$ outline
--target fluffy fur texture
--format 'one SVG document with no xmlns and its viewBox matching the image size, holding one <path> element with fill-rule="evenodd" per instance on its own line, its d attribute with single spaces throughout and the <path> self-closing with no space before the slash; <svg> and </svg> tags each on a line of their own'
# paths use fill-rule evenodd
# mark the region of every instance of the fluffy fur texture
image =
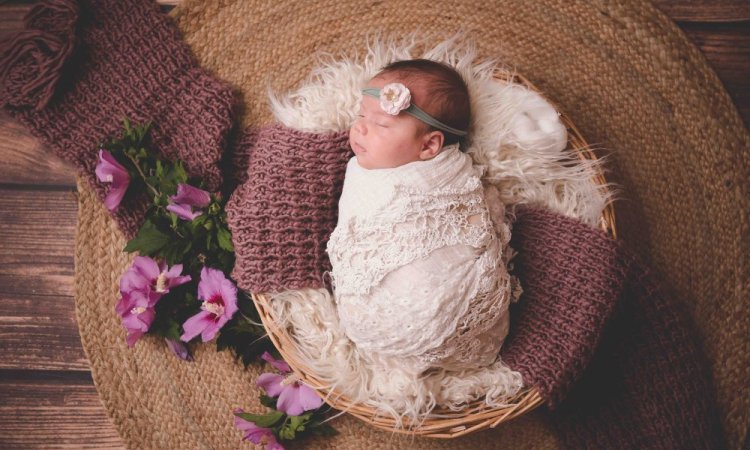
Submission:
<svg viewBox="0 0 750 450">
<path fill-rule="evenodd" d="M 488 169 L 484 178 L 499 188 L 502 200 L 508 205 L 524 204 L 547 208 L 592 225 L 598 224 L 604 207 L 610 199 L 610 187 L 596 184 L 592 179 L 602 162 L 583 161 L 567 150 L 567 131 L 554 107 L 538 94 L 522 85 L 498 81 L 493 75 L 499 70 L 511 72 L 495 61 L 477 61 L 473 46 L 459 35 L 419 53 L 422 44 L 413 36 L 403 40 L 373 38 L 363 59 L 347 58 L 336 59 L 330 55 L 321 56 L 318 66 L 304 85 L 294 92 L 279 96 L 269 92 L 272 109 L 277 120 L 290 127 L 305 131 L 322 132 L 347 130 L 355 119 L 361 98 L 360 89 L 384 66 L 392 61 L 420 57 L 444 62 L 455 68 L 463 77 L 469 88 L 473 118 L 466 147 L 476 163 L 486 165 Z"/>
<path fill-rule="evenodd" d="M 488 166 L 483 181 L 496 187 L 510 215 L 514 205 L 527 204 L 547 208 L 595 226 L 599 222 L 603 208 L 610 199 L 608 187 L 598 185 L 592 180 L 601 162 L 583 161 L 567 150 L 567 131 L 554 107 L 538 94 L 521 85 L 498 81 L 493 75 L 499 70 L 506 70 L 495 61 L 477 61 L 473 46 L 457 35 L 426 51 L 415 36 L 402 40 L 373 38 L 363 59 L 324 55 L 306 83 L 295 92 L 279 95 L 269 91 L 272 108 L 276 119 L 289 127 L 312 132 L 342 131 L 349 128 L 359 110 L 360 88 L 388 62 L 419 57 L 445 62 L 457 69 L 467 83 L 471 97 L 473 117 L 466 149 L 476 163 Z M 293 337 L 302 362 L 319 379 L 356 402 L 364 403 L 398 419 L 408 418 L 406 425 L 419 423 L 438 405 L 456 410 L 481 397 L 490 406 L 506 405 L 521 388 L 520 373 L 510 370 L 501 360 L 484 369 L 453 372 L 432 369 L 418 379 L 397 370 L 379 371 L 377 362 L 365 360 L 339 328 L 334 301 L 325 289 L 307 289 L 273 293 L 272 303 L 277 316 Z"/>
<path fill-rule="evenodd" d="M 274 312 L 280 321 L 278 325 L 288 329 L 294 342 L 298 357 L 307 369 L 330 388 L 357 403 L 365 404 L 393 417 L 404 427 L 414 426 L 429 416 L 430 412 L 438 405 L 454 410 L 461 410 L 467 403 L 483 397 L 489 406 L 507 406 L 523 386 L 521 374 L 512 370 L 500 360 L 485 368 L 460 371 L 448 371 L 440 369 L 431 369 L 417 379 L 409 370 L 396 368 L 370 360 L 358 352 L 356 346 L 345 336 L 340 328 L 335 303 L 326 289 L 290 290 L 275 294 L 272 298 Z"/>
</svg>

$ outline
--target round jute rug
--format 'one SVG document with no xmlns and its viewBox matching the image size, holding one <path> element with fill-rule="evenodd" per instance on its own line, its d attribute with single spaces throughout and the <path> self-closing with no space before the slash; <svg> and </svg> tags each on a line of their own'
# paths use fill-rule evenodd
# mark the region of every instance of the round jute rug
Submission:
<svg viewBox="0 0 750 450">
<path fill-rule="evenodd" d="M 242 126 L 271 122 L 265 93 L 268 86 L 280 91 L 296 87 L 309 73 L 318 51 L 349 55 L 363 51 L 368 34 L 377 31 L 396 36 L 417 30 L 432 43 L 462 30 L 476 42 L 479 55 L 499 58 L 525 75 L 570 117 L 588 140 L 611 155 L 609 179 L 620 184 L 623 192 L 616 206 L 619 236 L 637 249 L 676 292 L 696 322 L 712 366 L 723 425 L 731 448 L 740 448 L 750 421 L 750 386 L 746 381 L 750 358 L 750 315 L 743 303 L 748 297 L 748 276 L 750 189 L 750 137 L 722 85 L 703 57 L 672 22 L 647 1 L 610 2 L 573 0 L 485 1 L 432 0 L 400 1 L 316 0 L 304 1 L 189 0 L 171 13 L 202 64 L 236 86 L 244 105 Z M 125 241 L 91 191 L 81 183 L 76 249 L 76 310 L 81 336 L 99 394 L 128 448 L 193 449 L 252 448 L 231 425 L 234 407 L 260 410 L 254 385 L 257 369 L 244 370 L 227 352 L 216 352 L 214 344 L 197 346 L 194 363 L 178 361 L 157 339 L 145 338 L 128 350 L 114 306 L 118 296 L 118 279 L 131 261 L 121 250 Z M 369 449 L 402 448 L 555 448 L 560 445 L 540 409 L 498 428 L 450 441 L 416 439 L 380 432 L 346 416 L 334 422 L 341 435 L 309 443 L 306 448 Z"/>
</svg>

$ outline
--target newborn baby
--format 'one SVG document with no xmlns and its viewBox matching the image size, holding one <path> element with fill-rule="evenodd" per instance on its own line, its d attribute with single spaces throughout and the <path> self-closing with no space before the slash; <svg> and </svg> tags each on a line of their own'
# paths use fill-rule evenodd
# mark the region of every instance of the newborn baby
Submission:
<svg viewBox="0 0 750 450">
<path fill-rule="evenodd" d="M 356 156 L 348 162 L 337 223 L 326 248 L 332 264 L 331 278 L 342 331 L 355 343 L 360 354 L 379 364 L 413 371 L 416 375 L 432 367 L 458 370 L 486 366 L 495 361 L 508 331 L 508 307 L 511 296 L 511 279 L 505 267 L 509 256 L 502 254 L 509 237 L 507 225 L 491 220 L 481 179 L 485 167 L 472 165 L 471 157 L 459 149 L 459 139 L 466 135 L 470 121 L 470 105 L 467 87 L 458 72 L 443 64 L 426 60 L 408 60 L 389 64 L 371 80 L 363 91 L 360 113 L 350 130 L 350 144 Z M 492 217 L 503 216 L 502 211 Z"/>
</svg>

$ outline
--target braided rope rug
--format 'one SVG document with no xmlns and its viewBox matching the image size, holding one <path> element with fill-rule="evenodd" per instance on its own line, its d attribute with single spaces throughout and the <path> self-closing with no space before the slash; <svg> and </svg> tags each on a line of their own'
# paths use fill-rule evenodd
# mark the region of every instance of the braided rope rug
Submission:
<svg viewBox="0 0 750 450">
<path fill-rule="evenodd" d="M 189 0 L 171 13 L 202 64 L 236 86 L 242 98 L 241 126 L 271 122 L 265 88 L 286 91 L 298 85 L 310 73 L 317 50 L 340 54 L 362 53 L 367 34 L 378 29 L 391 36 L 417 30 L 434 42 L 462 30 L 477 42 L 478 55 L 499 58 L 527 77 L 566 113 L 594 146 L 612 149 L 609 179 L 623 186 L 623 200 L 617 203 L 618 234 L 640 252 L 683 300 L 699 328 L 716 382 L 718 403 L 730 448 L 741 447 L 750 421 L 750 386 L 746 383 L 750 352 L 746 331 L 750 326 L 750 316 L 742 301 L 748 297 L 748 276 L 750 189 L 750 136 L 718 79 L 700 53 L 668 18 L 647 2 L 598 2 L 541 0 L 524 2 L 439 1 L 355 1 L 351 0 L 294 2 L 222 0 Z M 131 261 L 121 250 L 126 242 L 88 187 L 79 182 L 79 212 L 76 242 L 76 310 L 83 346 L 90 361 L 95 384 L 107 410 L 128 447 L 169 449 L 252 448 L 231 425 L 233 407 L 261 410 L 254 382 L 259 370 L 253 365 L 246 371 L 226 352 L 216 352 L 214 344 L 196 346 L 194 363 L 184 363 L 170 354 L 163 342 L 148 336 L 128 350 L 115 309 L 119 278 Z M 346 416 L 335 421 L 340 436 L 308 442 L 306 448 L 369 449 L 402 448 L 557 448 L 559 444 L 541 408 L 501 427 L 447 442 L 385 434 Z"/>
</svg>

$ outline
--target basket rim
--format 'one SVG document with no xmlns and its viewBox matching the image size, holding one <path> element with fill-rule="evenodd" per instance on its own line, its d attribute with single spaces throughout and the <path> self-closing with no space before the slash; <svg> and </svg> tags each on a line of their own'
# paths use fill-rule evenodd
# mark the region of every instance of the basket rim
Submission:
<svg viewBox="0 0 750 450">
<path fill-rule="evenodd" d="M 295 351 L 293 341 L 286 331 L 278 326 L 279 321 L 270 305 L 271 299 L 267 293 L 250 293 L 261 320 L 271 341 L 298 378 L 313 388 L 322 399 L 333 408 L 348 413 L 370 425 L 388 432 L 441 439 L 451 439 L 488 428 L 493 428 L 502 423 L 509 421 L 534 409 L 542 404 L 544 400 L 536 388 L 530 387 L 524 389 L 514 397 L 514 401 L 510 406 L 496 407 L 489 407 L 480 398 L 470 403 L 459 412 L 443 408 L 437 408 L 421 422 L 415 426 L 405 427 L 390 416 L 378 416 L 374 408 L 354 402 L 334 389 L 330 389 L 313 374 L 306 372 Z M 576 153 L 581 160 L 598 160 L 597 156 L 569 117 L 563 112 L 524 76 L 504 69 L 497 69 L 494 75 L 495 81 L 520 84 L 534 91 L 552 105 L 560 112 L 560 118 L 568 132 L 568 150 Z M 614 206 L 610 200 L 604 207 L 598 227 L 615 239 L 617 235 Z M 601 167 L 597 166 L 592 180 L 607 190 L 608 184 Z"/>
</svg>

